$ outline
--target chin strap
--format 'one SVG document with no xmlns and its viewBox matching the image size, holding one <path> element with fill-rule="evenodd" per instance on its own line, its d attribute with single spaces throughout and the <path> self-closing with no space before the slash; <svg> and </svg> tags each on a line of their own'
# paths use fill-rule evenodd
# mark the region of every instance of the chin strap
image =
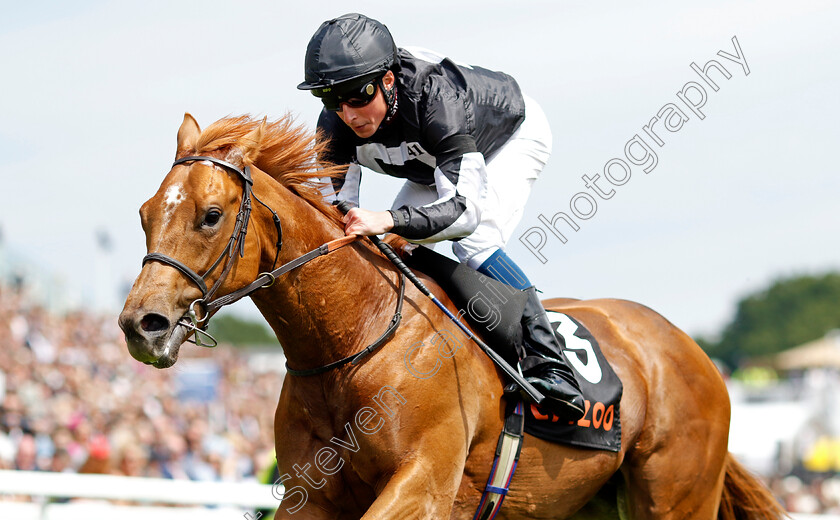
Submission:
<svg viewBox="0 0 840 520">
<path fill-rule="evenodd" d="M 392 84 L 391 89 L 386 89 L 381 76 L 378 81 L 380 89 L 381 89 L 384 95 L 388 108 L 387 114 L 383 121 L 383 124 L 389 124 L 396 116 L 398 109 L 398 104 L 397 87 L 396 82 Z"/>
</svg>

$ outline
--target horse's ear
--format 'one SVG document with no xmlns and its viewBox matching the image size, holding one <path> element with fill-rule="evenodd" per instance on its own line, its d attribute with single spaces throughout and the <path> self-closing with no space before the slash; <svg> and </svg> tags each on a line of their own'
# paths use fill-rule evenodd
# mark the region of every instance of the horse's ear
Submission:
<svg viewBox="0 0 840 520">
<path fill-rule="evenodd" d="M 193 152 L 196 144 L 201 133 L 200 127 L 191 114 L 185 113 L 184 118 L 177 135 L 177 142 L 176 159 L 185 154 Z"/>
<path fill-rule="evenodd" d="M 263 136 L 267 123 L 267 118 L 264 118 L 260 125 L 238 140 L 237 144 L 231 149 L 227 156 L 226 160 L 243 168 L 246 163 L 253 163 L 258 157 Z"/>
</svg>

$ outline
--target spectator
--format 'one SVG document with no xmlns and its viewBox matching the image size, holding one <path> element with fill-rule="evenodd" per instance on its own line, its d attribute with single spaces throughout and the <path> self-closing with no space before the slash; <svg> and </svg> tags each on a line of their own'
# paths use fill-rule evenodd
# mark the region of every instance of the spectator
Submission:
<svg viewBox="0 0 840 520">
<path fill-rule="evenodd" d="M 9 468 L 63 472 L 88 472 L 203 480 L 238 480 L 252 477 L 271 461 L 255 455 L 273 452 L 273 414 L 280 391 L 281 377 L 274 373 L 252 374 L 245 357 L 232 348 L 207 351 L 184 349 L 181 357 L 210 356 L 221 372 L 216 400 L 206 403 L 179 400 L 177 390 L 177 370 L 157 370 L 134 361 L 129 355 L 114 317 L 101 317 L 80 311 L 58 316 L 28 301 L 24 281 L 17 289 L 0 284 L 0 469 Z"/>
</svg>

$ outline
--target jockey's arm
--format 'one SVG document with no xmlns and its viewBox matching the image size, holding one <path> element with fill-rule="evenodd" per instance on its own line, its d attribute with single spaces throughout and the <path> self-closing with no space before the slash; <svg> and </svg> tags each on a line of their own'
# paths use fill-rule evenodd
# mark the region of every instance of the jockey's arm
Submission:
<svg viewBox="0 0 840 520">
<path fill-rule="evenodd" d="M 390 211 L 395 225 L 391 231 L 415 243 L 433 243 L 441 241 L 463 238 L 471 234 L 480 223 L 481 211 L 479 203 L 480 195 L 486 188 L 487 173 L 483 155 L 477 151 L 472 137 L 468 135 L 454 135 L 441 142 L 437 149 L 442 151 L 435 154 L 437 162 L 434 175 L 438 199 L 431 203 L 417 207 L 404 206 Z"/>
<path fill-rule="evenodd" d="M 420 131 L 422 135 L 422 146 L 435 157 L 434 183 L 438 197 L 434 202 L 418 207 L 403 206 L 391 211 L 395 225 L 392 232 L 416 243 L 432 243 L 463 238 L 475 231 L 481 219 L 479 200 L 486 187 L 487 175 L 484 157 L 479 151 L 469 127 L 471 117 L 466 110 L 465 101 L 458 91 L 447 79 L 440 77 L 430 77 L 423 94 L 423 99 L 418 103 Z"/>
<path fill-rule="evenodd" d="M 392 215 L 389 211 L 372 211 L 360 208 L 353 208 L 344 216 L 345 230 L 345 235 L 379 235 L 391 231 L 394 225 L 394 221 Z"/>
<path fill-rule="evenodd" d="M 416 243 L 430 243 L 466 237 L 475 230 L 480 220 L 480 210 L 478 200 L 486 178 L 486 170 L 483 155 L 473 150 L 461 156 L 440 161 L 435 171 L 435 183 L 438 199 L 432 203 L 418 207 L 405 206 L 389 211 L 372 211 L 359 208 L 352 208 L 344 218 L 345 234 L 373 235 L 392 232 Z M 344 189 L 339 195 L 339 199 L 355 202 L 344 195 L 355 191 Z"/>
<path fill-rule="evenodd" d="M 361 166 L 355 158 L 355 150 L 352 133 L 337 117 L 332 117 L 328 111 L 322 110 L 317 124 L 319 139 L 330 143 L 318 158 L 323 161 L 334 164 L 347 164 L 347 170 L 341 175 L 332 179 L 327 178 L 323 179 L 325 185 L 322 191 L 326 202 L 333 203 L 340 201 L 346 201 L 355 207 L 359 206 L 359 193 L 362 173 Z"/>
</svg>

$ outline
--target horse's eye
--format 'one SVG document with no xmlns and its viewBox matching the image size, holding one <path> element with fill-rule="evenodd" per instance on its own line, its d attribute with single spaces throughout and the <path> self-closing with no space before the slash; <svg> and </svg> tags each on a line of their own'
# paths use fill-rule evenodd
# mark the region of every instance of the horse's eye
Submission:
<svg viewBox="0 0 840 520">
<path fill-rule="evenodd" d="M 221 211 L 214 209 L 210 209 L 206 214 L 202 225 L 209 227 L 215 226 L 219 221 L 222 215 Z"/>
</svg>

